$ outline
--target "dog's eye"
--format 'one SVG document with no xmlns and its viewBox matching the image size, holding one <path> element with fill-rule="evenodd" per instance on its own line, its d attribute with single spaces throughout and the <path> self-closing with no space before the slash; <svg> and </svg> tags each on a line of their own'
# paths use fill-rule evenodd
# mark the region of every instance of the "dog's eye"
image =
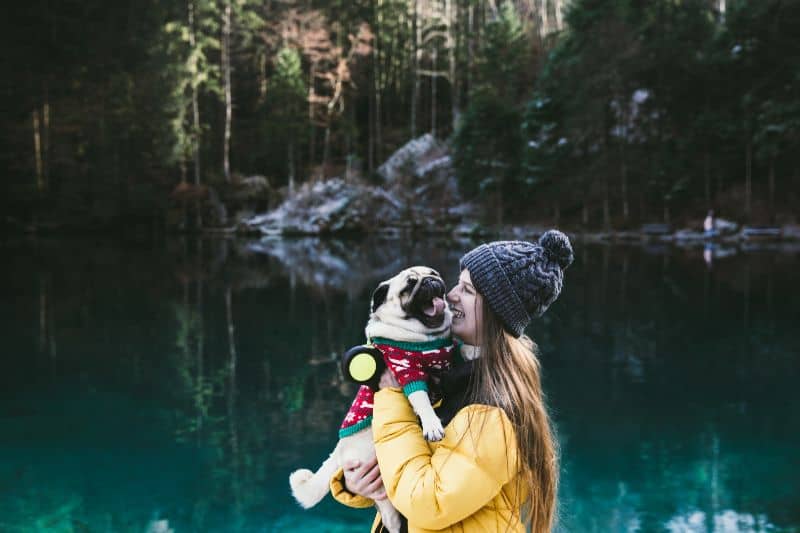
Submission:
<svg viewBox="0 0 800 533">
<path fill-rule="evenodd" d="M 405 287 L 401 290 L 400 294 L 402 295 L 410 293 L 413 290 L 417 283 L 417 279 L 415 278 L 409 278 Z"/>
</svg>

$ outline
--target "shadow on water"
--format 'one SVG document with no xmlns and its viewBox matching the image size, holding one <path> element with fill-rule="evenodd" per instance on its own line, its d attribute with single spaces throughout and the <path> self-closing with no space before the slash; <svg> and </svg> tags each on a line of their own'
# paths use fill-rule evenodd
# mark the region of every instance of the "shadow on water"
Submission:
<svg viewBox="0 0 800 533">
<path fill-rule="evenodd" d="M 0 286 L 5 365 L 0 384 L 0 531 L 365 531 L 371 512 L 349 509 L 327 500 L 311 511 L 301 511 L 289 496 L 287 478 L 292 468 L 317 466 L 334 445 L 336 430 L 355 390 L 341 379 L 335 362 L 344 349 L 362 341 L 370 293 L 378 282 L 408 264 L 430 264 L 454 282 L 459 259 L 470 243 L 375 240 L 366 241 L 178 239 L 159 244 L 80 240 L 6 244 Z M 704 249 L 635 248 L 576 245 L 576 263 L 570 268 L 562 297 L 529 331 L 540 346 L 547 390 L 562 449 L 561 528 L 567 531 L 767 531 L 800 528 L 800 489 L 796 482 L 800 399 L 795 395 L 800 348 L 795 332 L 800 291 L 792 281 L 800 261 L 796 252 L 754 251 L 746 254 Z"/>
</svg>

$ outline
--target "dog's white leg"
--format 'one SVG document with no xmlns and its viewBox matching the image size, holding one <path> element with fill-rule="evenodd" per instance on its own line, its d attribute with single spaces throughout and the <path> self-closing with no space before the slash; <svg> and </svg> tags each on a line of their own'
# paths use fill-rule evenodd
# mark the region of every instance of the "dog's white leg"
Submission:
<svg viewBox="0 0 800 533">
<path fill-rule="evenodd" d="M 423 390 L 419 390 L 412 393 L 407 397 L 415 412 L 420 418 L 424 437 L 429 441 L 437 441 L 442 439 L 444 435 L 444 429 L 432 406 L 427 392 Z"/>
<path fill-rule="evenodd" d="M 341 465 L 350 460 L 358 460 L 363 464 L 375 459 L 375 451 L 371 427 L 340 440 L 340 444 L 337 448 Z M 380 501 L 376 501 L 375 504 L 381 515 L 384 526 L 392 533 L 399 533 L 401 526 L 401 520 L 400 515 L 388 499 Z"/>
<path fill-rule="evenodd" d="M 383 525 L 390 533 L 399 533 L 402 526 L 400 513 L 391 503 L 388 499 L 385 499 L 380 501 L 376 501 L 375 504 L 380 514 Z"/>
</svg>

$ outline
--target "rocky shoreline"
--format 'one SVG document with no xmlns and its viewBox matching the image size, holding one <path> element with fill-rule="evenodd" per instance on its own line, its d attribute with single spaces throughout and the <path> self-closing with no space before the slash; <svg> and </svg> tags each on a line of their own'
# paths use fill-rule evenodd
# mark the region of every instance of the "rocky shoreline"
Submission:
<svg viewBox="0 0 800 533">
<path fill-rule="evenodd" d="M 447 144 L 427 134 L 410 141 L 391 155 L 371 179 L 348 172 L 345 176 L 308 181 L 293 191 L 273 191 L 264 177 L 239 178 L 235 184 L 219 193 L 207 186 L 201 191 L 177 188 L 171 195 L 184 203 L 198 201 L 192 194 L 202 194 L 204 228 L 194 229 L 186 223 L 184 210 L 173 209 L 177 223 L 166 222 L 166 233 L 259 237 L 330 237 L 341 238 L 375 236 L 379 238 L 438 238 L 457 241 L 477 241 L 493 239 L 534 239 L 555 225 L 545 220 L 524 224 L 492 225 L 483 223 L 482 206 L 466 201 L 460 194 L 454 168 Z M 733 221 L 717 218 L 715 222 L 715 234 L 711 237 L 699 230 L 700 222 L 684 223 L 681 228 L 659 223 L 644 224 L 638 228 L 619 230 L 587 229 L 565 222 L 557 226 L 579 242 L 623 244 L 667 244 L 685 247 L 717 245 L 726 247 L 772 243 L 800 243 L 800 224 L 787 224 L 773 227 L 743 226 Z M 85 234 L 87 225 L 40 221 L 30 225 L 7 216 L 4 229 L 10 234 Z M 272 208 L 258 214 L 251 205 L 259 204 L 264 208 L 268 205 Z"/>
<path fill-rule="evenodd" d="M 462 240 L 511 239 L 536 238 L 553 225 L 544 222 L 531 224 L 494 226 L 481 223 L 480 207 L 465 201 L 459 192 L 454 169 L 446 146 L 428 134 L 408 142 L 392 155 L 378 170 L 377 180 L 332 178 L 305 184 L 288 196 L 277 208 L 265 213 L 243 218 L 230 231 L 246 236 L 313 237 L 340 237 L 374 235 L 379 237 L 416 238 L 420 236 Z M 573 238 L 584 242 L 641 244 L 658 243 L 693 246 L 715 243 L 728 246 L 741 243 L 800 242 L 800 226 L 765 227 L 743 226 L 733 221 L 717 218 L 713 237 L 690 227 L 676 228 L 660 223 L 643 224 L 640 228 L 615 231 L 571 229 L 567 223 L 560 227 Z"/>
</svg>

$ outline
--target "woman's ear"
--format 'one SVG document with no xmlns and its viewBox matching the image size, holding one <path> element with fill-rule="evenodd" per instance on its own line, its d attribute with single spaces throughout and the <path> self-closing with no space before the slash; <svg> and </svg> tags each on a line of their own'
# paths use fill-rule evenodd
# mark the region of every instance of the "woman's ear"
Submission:
<svg viewBox="0 0 800 533">
<path fill-rule="evenodd" d="M 371 313 L 374 313 L 386 300 L 389 288 L 388 282 L 383 284 L 379 285 L 373 293 L 371 300 L 371 308 L 370 306 Z"/>
</svg>

